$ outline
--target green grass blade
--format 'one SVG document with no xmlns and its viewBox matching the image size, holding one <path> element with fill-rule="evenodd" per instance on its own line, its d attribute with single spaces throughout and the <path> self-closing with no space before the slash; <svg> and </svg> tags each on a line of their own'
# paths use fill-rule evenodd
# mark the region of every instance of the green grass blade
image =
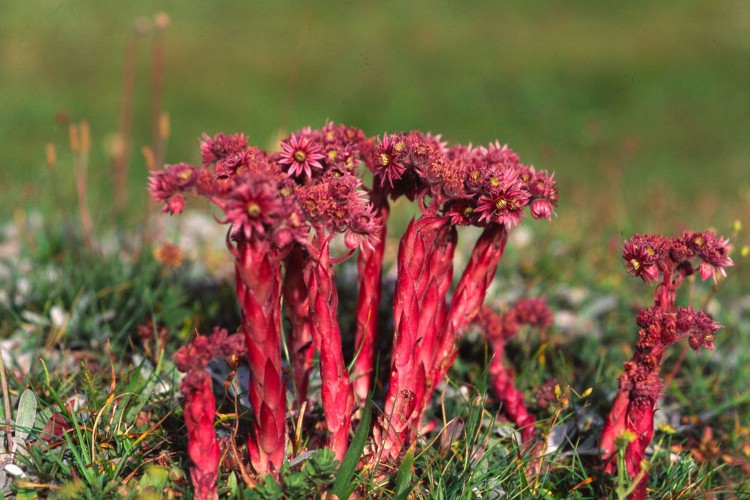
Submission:
<svg viewBox="0 0 750 500">
<path fill-rule="evenodd" d="M 412 489 L 411 480 L 413 476 L 413 467 L 415 458 L 412 452 L 408 452 L 405 456 L 403 461 L 397 473 L 395 481 L 395 500 L 407 500 Z"/>
<path fill-rule="evenodd" d="M 362 412 L 362 417 L 351 444 L 336 474 L 336 477 L 331 492 L 341 498 L 347 498 L 346 490 L 350 487 L 351 480 L 354 475 L 356 468 L 366 444 L 369 433 L 371 415 L 372 393 L 370 393 Z"/>
</svg>

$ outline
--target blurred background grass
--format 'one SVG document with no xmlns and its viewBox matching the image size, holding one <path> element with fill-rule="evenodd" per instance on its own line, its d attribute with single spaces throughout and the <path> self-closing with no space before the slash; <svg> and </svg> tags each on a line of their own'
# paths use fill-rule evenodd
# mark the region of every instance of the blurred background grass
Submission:
<svg viewBox="0 0 750 500">
<path fill-rule="evenodd" d="M 197 161 L 200 133 L 244 131 L 253 143 L 266 145 L 278 130 L 321 125 L 326 118 L 358 126 L 368 134 L 416 128 L 442 134 L 451 142 L 487 143 L 497 138 L 515 148 L 526 162 L 557 172 L 561 195 L 561 226 L 582 227 L 582 220 L 611 222 L 613 233 L 654 230 L 668 232 L 688 226 L 701 229 L 712 223 L 727 233 L 733 219 L 747 218 L 750 198 L 750 4 L 742 0 L 649 2 L 529 1 L 510 6 L 495 2 L 345 2 L 326 0 L 304 2 L 92 1 L 29 1 L 0 3 L 0 138 L 0 193 L 1 219 L 9 217 L 12 207 L 52 209 L 44 157 L 45 143 L 58 144 L 61 172 L 65 172 L 67 131 L 55 119 L 90 120 L 93 138 L 91 198 L 99 224 L 106 221 L 111 188 L 108 146 L 116 132 L 125 47 L 136 19 L 165 11 L 173 21 L 165 34 L 164 109 L 170 114 L 171 132 L 165 161 Z M 144 204 L 146 168 L 139 146 L 149 144 L 150 38 L 145 37 L 139 47 L 130 178 L 133 207 Z M 72 178 L 63 173 L 60 184 L 72 192 Z"/>
</svg>

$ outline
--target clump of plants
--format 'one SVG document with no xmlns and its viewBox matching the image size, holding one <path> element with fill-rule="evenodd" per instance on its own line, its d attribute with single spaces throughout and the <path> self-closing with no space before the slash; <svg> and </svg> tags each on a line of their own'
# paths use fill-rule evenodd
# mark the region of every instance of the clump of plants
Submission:
<svg viewBox="0 0 750 500">
<path fill-rule="evenodd" d="M 391 201 L 403 197 L 418 204 L 420 215 L 412 220 L 400 239 L 393 307 L 394 328 L 388 379 L 382 406 L 367 444 L 358 444 L 356 463 L 362 453 L 361 467 L 399 462 L 405 451 L 415 445 L 433 396 L 455 358 L 457 340 L 479 314 L 511 230 L 529 212 L 534 219 L 551 219 L 558 196 L 553 175 L 522 163 L 513 150 L 496 142 L 486 147 L 450 146 L 439 137 L 416 131 L 369 138 L 356 128 L 328 123 L 320 129 L 303 129 L 282 140 L 277 151 L 268 152 L 250 145 L 243 134 L 203 136 L 201 166 L 177 163 L 152 174 L 148 189 L 166 213 L 177 214 L 183 210 L 186 193 L 202 196 L 222 210 L 218 221 L 228 225 L 226 244 L 235 262 L 237 299 L 241 307 L 245 356 L 251 374 L 248 390 L 253 416 L 248 442 L 249 462 L 255 474 L 278 477 L 288 459 L 290 417 L 303 411 L 309 401 L 309 381 L 315 353 L 319 358 L 320 394 L 328 447 L 340 462 L 347 454 L 355 411 L 368 412 L 367 395 L 373 391 L 377 322 L 387 223 Z M 179 362 L 191 380 L 183 384 L 189 433 L 210 447 L 211 468 L 217 467 L 213 442 L 205 436 L 211 399 L 200 396 L 206 388 L 199 371 L 208 353 L 217 352 L 211 339 L 204 349 L 182 349 Z M 336 266 L 357 253 L 359 275 L 355 332 L 342 332 L 338 319 L 338 293 L 334 276 Z M 458 240 L 457 226 L 476 226 L 482 230 L 471 251 L 469 261 L 454 287 L 453 259 Z M 216 498 L 213 475 L 196 461 L 193 476 L 195 490 L 204 498 Z M 355 336 L 355 359 L 348 367 L 342 349 L 342 334 Z M 289 377 L 284 375 L 282 348 L 288 346 Z M 372 173 L 372 186 L 364 186 L 364 169 Z M 293 395 L 292 407 L 287 407 L 287 387 Z M 283 316 L 291 327 L 282 332 Z M 360 427 L 369 421 L 363 414 Z M 197 409 L 196 397 L 203 401 Z"/>
</svg>

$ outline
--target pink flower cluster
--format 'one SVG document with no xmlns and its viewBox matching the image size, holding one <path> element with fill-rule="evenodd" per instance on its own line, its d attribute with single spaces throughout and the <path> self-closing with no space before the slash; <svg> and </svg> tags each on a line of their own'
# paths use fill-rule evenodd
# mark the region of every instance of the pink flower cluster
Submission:
<svg viewBox="0 0 750 500">
<path fill-rule="evenodd" d="M 251 464 L 257 474 L 278 473 L 286 455 L 286 391 L 282 369 L 282 318 L 285 314 L 292 328 L 286 334 L 297 409 L 306 399 L 314 352 L 320 359 L 321 399 L 329 445 L 339 460 L 347 450 L 356 399 L 362 404 L 371 390 L 387 220 L 390 210 L 388 199 L 403 196 L 418 202 L 423 215 L 412 222 L 401 240 L 397 264 L 398 276 L 393 307 L 395 328 L 390 375 L 383 413 L 373 431 L 373 450 L 380 458 L 397 460 L 405 447 L 412 444 L 431 399 L 456 354 L 456 340 L 478 314 L 506 243 L 508 229 L 519 224 L 527 206 L 533 218 L 551 218 L 558 196 L 553 176 L 521 163 L 513 150 L 495 143 L 485 147 L 449 146 L 438 137 L 415 131 L 368 139 L 359 129 L 328 123 L 320 129 L 303 129 L 281 141 L 278 152 L 270 153 L 249 145 L 244 134 L 204 136 L 201 146 L 202 165 L 175 164 L 151 175 L 148 187 L 153 198 L 164 205 L 163 212 L 178 214 L 184 209 L 186 193 L 206 197 L 224 213 L 219 222 L 230 224 L 226 243 L 235 259 L 237 297 L 243 312 L 242 328 L 251 381 L 248 393 L 256 417 L 248 443 Z M 356 313 L 355 353 L 350 372 L 343 355 L 334 267 L 358 250 L 358 297 Z M 484 229 L 450 298 L 448 294 L 453 284 L 453 255 L 457 241 L 456 225 L 475 225 Z M 374 174 L 373 188 L 365 188 L 358 169 L 363 165 Z M 338 252 L 335 238 L 340 237 L 345 249 Z"/>
<path fill-rule="evenodd" d="M 699 233 L 686 230 L 680 238 L 669 238 L 658 235 L 635 235 L 623 245 L 623 257 L 627 271 L 647 283 L 661 280 L 654 293 L 654 306 L 640 311 L 636 321 L 640 329 L 635 352 L 631 360 L 625 363 L 623 375 L 619 378 L 619 390 L 603 429 L 600 443 L 607 470 L 611 472 L 615 466 L 612 459 L 616 451 L 616 439 L 626 431 L 631 431 L 636 438 L 625 448 L 625 467 L 632 480 L 641 477 L 631 498 L 645 499 L 648 474 L 641 469 L 645 451 L 653 436 L 653 422 L 655 407 L 662 390 L 660 366 L 664 351 L 674 343 L 686 339 L 690 347 L 698 353 L 701 348 L 713 349 L 713 338 L 720 327 L 707 312 L 675 306 L 676 291 L 686 277 L 696 273 L 695 263 L 702 280 L 726 274 L 724 268 L 733 265 L 729 252 L 728 240 L 709 232 Z"/>
<path fill-rule="evenodd" d="M 440 212 L 450 218 L 453 224 L 485 226 L 492 224 L 518 225 L 527 206 L 535 219 L 547 219 L 553 215 L 558 196 L 554 176 L 521 163 L 517 154 L 511 149 L 496 142 L 486 147 L 476 147 L 457 145 L 450 148 L 440 138 L 413 131 L 406 134 L 385 135 L 374 148 L 372 161 L 374 172 L 380 183 L 394 198 L 403 195 L 412 200 L 417 199 L 426 213 L 433 214 Z M 431 199 L 429 208 L 425 207 L 427 198 Z"/>
</svg>

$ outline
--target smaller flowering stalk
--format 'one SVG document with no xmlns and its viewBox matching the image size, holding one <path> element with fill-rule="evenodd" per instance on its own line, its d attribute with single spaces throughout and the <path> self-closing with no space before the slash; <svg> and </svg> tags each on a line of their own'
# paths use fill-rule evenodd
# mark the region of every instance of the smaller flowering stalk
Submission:
<svg viewBox="0 0 750 500">
<path fill-rule="evenodd" d="M 342 460 L 347 449 L 354 403 L 354 395 L 349 373 L 344 360 L 341 344 L 341 333 L 338 321 L 338 294 L 334 279 L 333 264 L 346 258 L 357 248 L 373 251 L 381 225 L 373 206 L 366 198 L 359 179 L 348 171 L 339 169 L 331 169 L 321 176 L 313 179 L 307 185 L 299 187 L 297 193 L 300 208 L 315 232 L 306 248 L 310 256 L 303 271 L 309 305 L 311 334 L 313 342 L 320 356 L 321 396 L 327 428 L 330 434 L 328 443 L 337 460 Z M 333 259 L 330 248 L 332 239 L 336 233 L 344 233 L 344 241 L 350 252 L 342 257 Z"/>
<path fill-rule="evenodd" d="M 191 478 L 196 498 L 209 500 L 218 499 L 217 485 L 220 451 L 214 428 L 214 417 L 216 406 L 211 376 L 205 369 L 211 360 L 217 357 L 222 357 L 231 365 L 236 365 L 238 357 L 244 349 L 244 337 L 238 334 L 228 335 L 226 330 L 216 328 L 210 337 L 201 335 L 195 338 L 189 345 L 181 347 L 176 354 L 175 361 L 177 368 L 186 374 L 181 384 L 181 391 L 185 399 L 184 417 L 188 433 L 188 453 L 193 463 L 191 470 Z"/>
<path fill-rule="evenodd" d="M 335 285 L 333 265 L 346 259 L 357 249 L 373 252 L 383 225 L 371 201 L 367 200 L 361 181 L 353 172 L 361 162 L 361 148 L 367 147 L 362 131 L 328 122 L 321 130 L 303 130 L 282 141 L 279 163 L 287 166 L 287 175 L 300 184 L 296 191 L 296 199 L 302 215 L 312 230 L 308 239 L 300 244 L 308 258 L 296 261 L 292 274 L 301 272 L 307 296 L 310 337 L 320 356 L 321 398 L 329 437 L 328 444 L 338 460 L 342 460 L 347 449 L 354 403 L 354 396 L 349 372 L 344 361 L 338 317 L 338 293 Z M 348 252 L 344 255 L 335 259 L 331 254 L 332 239 L 341 233 Z M 302 299 L 301 295 L 294 300 L 299 303 Z M 299 336 L 292 331 L 292 339 Z M 298 372 L 303 368 L 292 368 Z"/>
<path fill-rule="evenodd" d="M 515 387 L 515 376 L 512 368 L 505 364 L 505 347 L 508 341 L 514 337 L 524 324 L 539 329 L 546 329 L 552 322 L 552 313 L 548 308 L 544 299 L 520 299 L 507 313 L 500 315 L 488 307 L 483 308 L 477 319 L 484 335 L 493 352 L 488 370 L 491 383 L 495 394 L 502 404 L 503 411 L 520 430 L 523 441 L 527 442 L 537 435 L 534 425 L 535 419 L 528 411 L 524 402 L 524 394 Z"/>
<path fill-rule="evenodd" d="M 686 338 L 690 347 L 698 353 L 701 348 L 712 349 L 715 332 L 721 327 L 708 313 L 687 307 L 676 307 L 674 302 L 677 289 L 686 277 L 697 271 L 703 280 L 725 273 L 724 268 L 734 264 L 728 255 L 730 248 L 727 240 L 709 232 L 700 233 L 687 231 L 680 238 L 668 238 L 657 235 L 635 235 L 623 245 L 623 257 L 627 271 L 647 283 L 661 280 L 654 293 L 654 305 L 641 311 L 638 316 L 639 336 L 633 358 L 625 363 L 623 375 L 619 379 L 619 390 L 602 431 L 600 446 L 607 471 L 612 472 L 615 466 L 612 459 L 616 451 L 615 440 L 629 430 L 635 437 L 625 448 L 625 466 L 631 479 L 641 478 L 630 498 L 645 499 L 648 475 L 641 465 L 653 434 L 653 422 L 655 407 L 662 390 L 660 366 L 665 349 L 675 343 Z"/>
</svg>

